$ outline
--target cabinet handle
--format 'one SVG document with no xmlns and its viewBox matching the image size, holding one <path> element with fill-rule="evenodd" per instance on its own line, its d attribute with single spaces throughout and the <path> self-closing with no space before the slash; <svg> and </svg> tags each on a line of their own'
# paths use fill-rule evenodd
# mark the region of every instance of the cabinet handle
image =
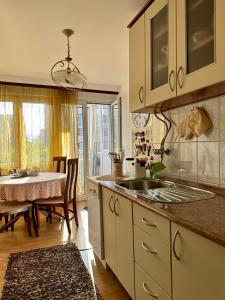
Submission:
<svg viewBox="0 0 225 300">
<path fill-rule="evenodd" d="M 118 203 L 118 199 L 117 197 L 114 203 L 114 211 L 117 217 L 118 215 L 119 217 L 119 209 L 116 210 L 116 204 Z M 117 207 L 118 209 L 118 204 Z"/>
<path fill-rule="evenodd" d="M 92 189 L 90 187 L 89 191 L 92 192 Z"/>
<path fill-rule="evenodd" d="M 169 78 L 168 79 L 171 91 L 173 92 L 175 88 L 175 74 L 174 70 L 172 70 L 169 75 Z M 174 79 L 174 83 L 172 87 L 171 80 L 171 79 L 172 75 Z"/>
<path fill-rule="evenodd" d="M 143 95 L 141 95 L 144 89 L 144 88 L 142 85 L 139 90 L 139 99 L 142 104 L 143 102 Z"/>
<path fill-rule="evenodd" d="M 112 213 L 114 213 L 114 212 L 111 206 L 111 201 L 113 200 L 113 196 L 111 196 L 109 202 L 109 208 Z"/>
<path fill-rule="evenodd" d="M 143 217 L 142 219 L 142 223 L 149 226 L 153 227 L 157 227 L 158 226 L 154 224 L 149 222 Z"/>
<path fill-rule="evenodd" d="M 182 80 L 181 82 L 180 80 L 180 73 L 182 70 L 182 74 L 184 79 L 184 71 L 182 66 L 180 66 L 177 72 L 177 79 L 179 87 L 182 88 L 183 87 L 183 78 Z"/>
<path fill-rule="evenodd" d="M 175 247 L 177 237 L 178 237 L 179 234 L 180 236 L 180 232 L 177 230 L 174 235 L 173 240 L 172 247 L 173 253 L 175 257 L 178 261 L 180 261 L 180 257 L 177 255 Z"/>
<path fill-rule="evenodd" d="M 152 254 L 158 254 L 156 251 L 152 250 L 149 248 L 148 247 L 143 241 L 142 244 L 142 248 L 146 251 L 151 253 Z"/>
<path fill-rule="evenodd" d="M 154 294 L 153 295 L 151 291 L 149 291 L 149 290 L 146 284 L 146 283 L 143 282 L 143 285 L 142 285 L 145 292 L 152 297 L 156 299 L 158 299 L 158 296 Z"/>
</svg>

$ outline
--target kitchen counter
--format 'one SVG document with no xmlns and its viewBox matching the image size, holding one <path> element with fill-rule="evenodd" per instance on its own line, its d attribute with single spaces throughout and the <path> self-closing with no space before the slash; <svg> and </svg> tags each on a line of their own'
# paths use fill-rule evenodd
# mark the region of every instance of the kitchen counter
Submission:
<svg viewBox="0 0 225 300">
<path fill-rule="evenodd" d="M 134 202 L 139 204 L 153 211 L 178 224 L 211 240 L 221 245 L 225 246 L 225 196 L 221 195 L 225 194 L 219 190 L 217 191 L 215 188 L 207 186 L 200 186 L 200 188 L 206 189 L 215 193 L 217 196 L 211 199 L 179 204 L 156 203 L 156 202 L 142 198 L 137 197 L 128 192 L 123 191 L 115 186 L 115 181 L 100 181 L 93 178 L 88 178 L 91 182 L 97 183 L 118 193 L 119 194 L 128 198 Z"/>
</svg>

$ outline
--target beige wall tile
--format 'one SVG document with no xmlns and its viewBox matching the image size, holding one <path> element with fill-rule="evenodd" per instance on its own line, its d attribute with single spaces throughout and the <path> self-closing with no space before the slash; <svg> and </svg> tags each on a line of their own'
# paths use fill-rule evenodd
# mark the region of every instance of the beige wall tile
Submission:
<svg viewBox="0 0 225 300">
<path fill-rule="evenodd" d="M 165 148 L 168 148 L 170 151 L 169 155 L 165 155 L 164 158 L 164 163 L 166 167 L 166 168 L 163 172 L 163 174 L 170 176 L 179 176 L 179 168 L 180 170 L 179 161 L 179 143 L 165 143 Z"/>
<path fill-rule="evenodd" d="M 220 183 L 221 185 L 225 185 L 225 142 L 221 142 L 220 145 Z"/>
<path fill-rule="evenodd" d="M 218 141 L 219 139 L 219 98 L 214 98 L 209 100 L 200 102 L 197 106 L 199 107 L 203 107 L 208 116 L 211 120 L 213 124 L 213 126 L 198 138 L 198 141 Z M 225 114 L 225 109 L 224 112 Z"/>
<path fill-rule="evenodd" d="M 217 142 L 198 142 L 198 181 L 202 181 L 210 183 L 219 184 L 219 143 Z"/>
<path fill-rule="evenodd" d="M 179 137 L 177 133 L 177 127 L 180 121 L 179 114 L 180 110 L 178 109 L 175 109 L 165 112 L 165 116 L 171 120 L 171 128 L 168 135 L 166 139 L 166 142 L 179 142 Z"/>
<path fill-rule="evenodd" d="M 194 105 L 189 105 L 180 107 L 179 110 L 179 122 L 178 126 L 188 115 L 189 114 L 190 114 L 192 108 L 197 106 L 193 104 Z M 193 136 L 191 139 L 185 140 L 185 138 L 180 138 L 180 142 L 192 142 L 197 140 L 197 138 Z"/>
<path fill-rule="evenodd" d="M 164 123 L 156 118 L 153 114 L 151 120 L 152 131 L 151 142 L 154 143 L 161 143 L 162 139 L 164 136 Z"/>
<path fill-rule="evenodd" d="M 221 96 L 223 97 L 220 97 L 219 104 L 219 109 L 220 115 L 219 113 L 220 127 L 220 139 L 221 141 L 225 141 L 225 96 Z"/>
<path fill-rule="evenodd" d="M 197 142 L 188 142 L 184 143 L 180 143 L 180 176 L 188 179 L 197 180 Z"/>
</svg>

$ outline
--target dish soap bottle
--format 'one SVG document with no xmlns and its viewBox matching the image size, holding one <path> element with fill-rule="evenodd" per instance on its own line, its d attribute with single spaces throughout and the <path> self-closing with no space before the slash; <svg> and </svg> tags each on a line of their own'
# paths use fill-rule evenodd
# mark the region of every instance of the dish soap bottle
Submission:
<svg viewBox="0 0 225 300">
<path fill-rule="evenodd" d="M 157 175 L 157 173 L 154 167 L 154 158 L 152 155 L 150 158 L 150 179 L 152 180 L 156 179 Z"/>
</svg>

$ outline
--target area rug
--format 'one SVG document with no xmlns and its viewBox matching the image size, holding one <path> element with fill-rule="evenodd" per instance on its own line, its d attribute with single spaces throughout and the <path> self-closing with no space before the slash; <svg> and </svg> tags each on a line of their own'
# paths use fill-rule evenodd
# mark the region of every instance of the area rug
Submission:
<svg viewBox="0 0 225 300">
<path fill-rule="evenodd" d="M 90 275 L 84 264 L 79 251 L 75 245 L 71 243 L 68 244 L 45 248 L 11 254 L 9 258 L 1 300 L 54 300 L 100 300 L 102 299 L 92 280 Z"/>
</svg>

